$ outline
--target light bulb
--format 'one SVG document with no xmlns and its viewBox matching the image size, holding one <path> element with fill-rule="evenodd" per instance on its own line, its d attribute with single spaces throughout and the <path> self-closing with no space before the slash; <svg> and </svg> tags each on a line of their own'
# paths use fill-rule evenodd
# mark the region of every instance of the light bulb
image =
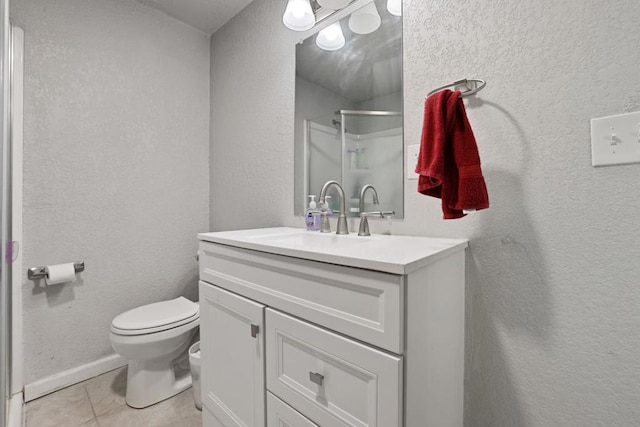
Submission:
<svg viewBox="0 0 640 427">
<path fill-rule="evenodd" d="M 374 2 L 371 2 L 352 13 L 349 19 L 349 27 L 355 34 L 368 34 L 377 30 L 381 24 L 381 19 Z"/>
<path fill-rule="evenodd" d="M 312 10 L 309 0 L 289 0 L 283 16 L 283 22 L 286 27 L 295 31 L 306 31 L 312 28 L 315 24 L 315 16 Z"/>
<path fill-rule="evenodd" d="M 397 16 L 402 16 L 402 0 L 387 0 L 387 10 L 388 10 L 390 14 Z"/>
<path fill-rule="evenodd" d="M 300 19 L 304 17 L 305 13 L 305 11 L 303 7 L 300 7 L 299 3 L 298 5 L 294 5 L 292 8 L 292 14 L 296 19 Z"/>
<path fill-rule="evenodd" d="M 338 34 L 339 28 L 337 31 L 335 27 L 329 27 L 326 32 L 325 35 L 326 39 L 330 41 L 334 41 L 338 38 Z"/>
<path fill-rule="evenodd" d="M 338 10 L 336 9 L 341 9 L 347 6 L 351 1 L 352 0 L 317 0 L 318 4 L 323 7 L 329 9 Z"/>
<path fill-rule="evenodd" d="M 335 22 L 335 23 L 327 27 L 318 33 L 318 35 L 316 38 L 316 43 L 319 48 L 329 51 L 333 51 L 341 49 L 345 44 L 345 38 L 340 25 L 340 22 Z"/>
</svg>

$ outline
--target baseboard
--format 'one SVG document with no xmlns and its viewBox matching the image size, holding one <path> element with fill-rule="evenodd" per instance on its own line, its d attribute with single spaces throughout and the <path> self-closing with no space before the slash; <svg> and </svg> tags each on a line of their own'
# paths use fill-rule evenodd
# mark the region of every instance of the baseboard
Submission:
<svg viewBox="0 0 640 427">
<path fill-rule="evenodd" d="M 116 354 L 104 358 L 45 378 L 24 386 L 24 401 L 28 402 L 61 389 L 86 380 L 121 367 L 127 365 L 127 360 Z"/>
<path fill-rule="evenodd" d="M 12 396 L 10 400 L 9 399 L 8 412 L 7 427 L 23 427 L 23 396 L 22 391 Z"/>
</svg>

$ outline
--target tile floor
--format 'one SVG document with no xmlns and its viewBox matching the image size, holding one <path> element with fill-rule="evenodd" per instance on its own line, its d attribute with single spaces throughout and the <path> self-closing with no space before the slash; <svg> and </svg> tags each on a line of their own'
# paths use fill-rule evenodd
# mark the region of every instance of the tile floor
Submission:
<svg viewBox="0 0 640 427">
<path fill-rule="evenodd" d="M 202 427 L 201 412 L 195 408 L 192 389 L 187 390 L 169 399 L 144 409 L 133 409 L 126 405 L 124 398 L 126 386 L 126 368 L 121 368 L 58 391 L 26 404 L 26 414 L 25 427 L 192 427 Z"/>
</svg>

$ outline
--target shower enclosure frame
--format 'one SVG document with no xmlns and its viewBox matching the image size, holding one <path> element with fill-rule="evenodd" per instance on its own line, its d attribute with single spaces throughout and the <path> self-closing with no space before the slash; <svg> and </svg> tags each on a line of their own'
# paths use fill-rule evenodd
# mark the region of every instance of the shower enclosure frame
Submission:
<svg viewBox="0 0 640 427">
<path fill-rule="evenodd" d="M 0 344 L 0 387 L 2 391 L 0 402 L 0 427 L 22 427 L 23 386 L 22 367 L 23 354 L 22 349 L 22 257 L 19 243 L 22 239 L 23 116 L 24 33 L 22 29 L 10 25 L 8 17 L 9 9 L 9 0 L 0 0 L 0 59 L 2 101 L 1 106 L 0 195 Z"/>
<path fill-rule="evenodd" d="M 397 111 L 371 110 L 340 110 L 335 112 L 336 115 L 340 114 L 340 120 L 341 152 L 341 171 L 340 181 L 344 186 L 345 178 L 345 166 L 347 163 L 347 130 L 345 125 L 347 116 L 363 116 L 396 117 L 402 117 L 404 113 Z M 303 136 L 304 140 L 303 147 L 303 162 L 304 166 L 303 177 L 303 184 L 302 188 L 304 193 L 302 196 L 303 206 L 303 212 L 307 209 L 307 196 L 313 193 L 310 187 L 309 171 L 311 170 L 311 157 L 310 153 L 311 137 L 311 127 L 314 122 L 308 119 L 304 119 L 303 124 L 304 128 Z"/>
<path fill-rule="evenodd" d="M 340 114 L 341 133 L 342 155 L 341 182 L 344 186 L 346 172 L 345 172 L 347 161 L 347 142 L 346 116 L 376 116 L 387 117 L 402 116 L 402 112 L 392 111 L 362 110 L 342 110 L 335 112 Z"/>
<path fill-rule="evenodd" d="M 10 196 L 10 137 L 9 133 L 10 81 L 10 51 L 9 47 L 10 31 L 8 18 L 9 8 L 8 0 L 0 0 L 0 73 L 2 100 L 0 104 L 0 141 L 1 145 L 0 152 L 0 387 L 2 394 L 0 401 L 0 426 L 6 426 L 8 421 L 11 394 L 11 373 L 12 293 L 9 268 L 11 264 L 7 262 L 7 246 L 6 242 L 10 240 L 10 220 L 8 211 Z"/>
<path fill-rule="evenodd" d="M 23 322 L 22 283 L 24 274 L 22 250 L 23 222 L 23 163 L 24 77 L 24 29 L 10 24 L 10 107 L 9 111 L 10 129 L 10 186 L 11 190 L 9 208 L 10 216 L 11 244 L 11 267 L 12 307 L 12 317 L 11 332 L 12 340 L 11 351 L 12 355 L 10 369 L 11 375 L 10 386 L 12 396 L 22 402 L 23 388 L 23 363 L 22 328 Z"/>
</svg>

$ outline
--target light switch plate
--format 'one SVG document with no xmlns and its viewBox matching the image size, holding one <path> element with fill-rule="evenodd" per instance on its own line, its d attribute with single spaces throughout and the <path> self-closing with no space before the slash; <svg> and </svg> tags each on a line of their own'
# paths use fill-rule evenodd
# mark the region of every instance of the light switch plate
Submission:
<svg viewBox="0 0 640 427">
<path fill-rule="evenodd" d="M 591 126 L 592 166 L 598 166 L 619 165 L 635 163 L 640 163 L 640 111 L 637 112 L 592 119 Z"/>
<path fill-rule="evenodd" d="M 415 166 L 416 168 L 418 158 L 420 145 L 416 144 L 407 146 L 407 166 L 406 175 L 408 180 L 418 180 L 419 175 L 415 173 Z"/>
</svg>

